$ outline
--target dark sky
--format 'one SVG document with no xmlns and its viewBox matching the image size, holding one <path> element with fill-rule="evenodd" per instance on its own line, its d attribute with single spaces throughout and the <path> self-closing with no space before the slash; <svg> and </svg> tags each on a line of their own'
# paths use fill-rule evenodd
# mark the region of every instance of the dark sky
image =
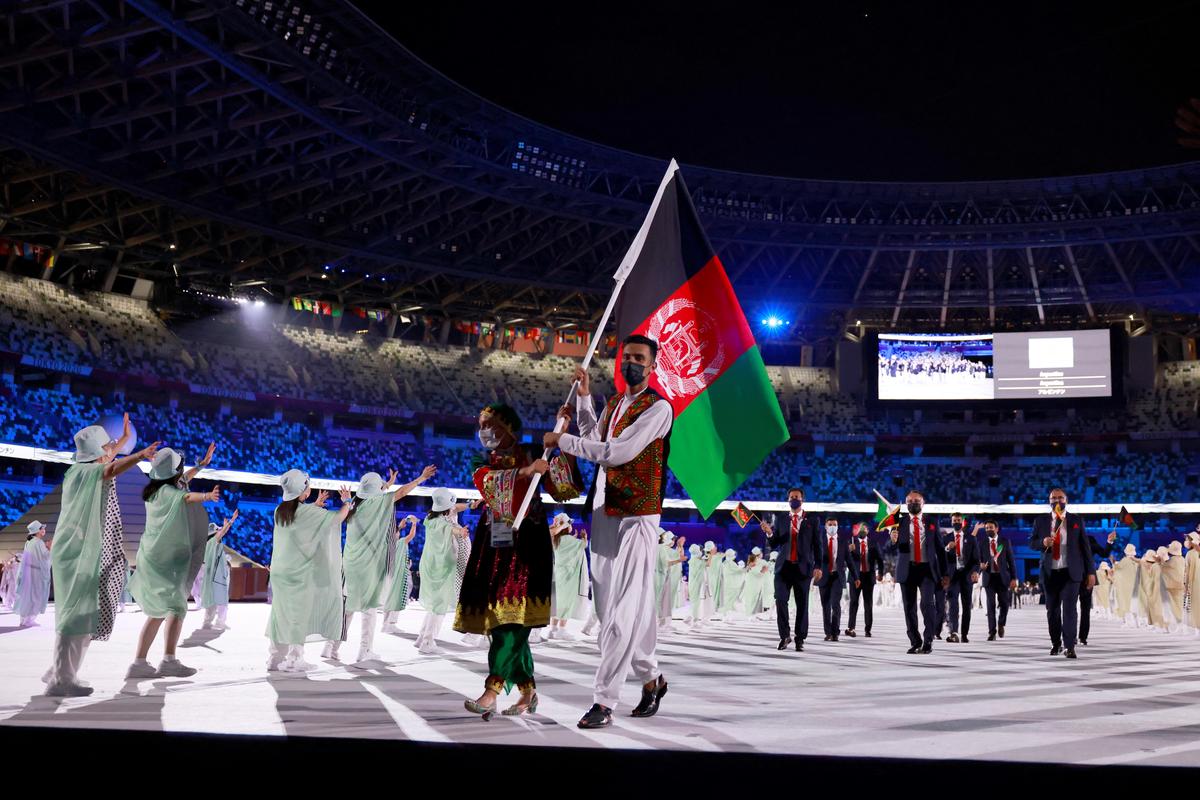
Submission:
<svg viewBox="0 0 1200 800">
<path fill-rule="evenodd" d="M 610 145 L 691 164 L 800 177 L 894 180 L 944 180 L 1023 177 L 1103 171 L 1185 161 L 1200 156 L 1176 145 L 1172 111 L 1183 99 L 1200 93 L 1200 2 L 1073 3 L 960 0 L 956 3 L 795 0 L 789 4 L 626 2 L 583 3 L 363 2 L 359 5 L 403 44 L 443 73 L 492 101 L 557 128 Z"/>
</svg>

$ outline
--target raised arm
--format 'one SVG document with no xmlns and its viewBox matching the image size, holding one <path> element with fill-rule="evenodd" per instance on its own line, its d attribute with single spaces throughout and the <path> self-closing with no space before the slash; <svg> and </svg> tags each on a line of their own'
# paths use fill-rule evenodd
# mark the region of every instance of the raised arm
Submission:
<svg viewBox="0 0 1200 800">
<path fill-rule="evenodd" d="M 183 481 L 185 484 L 194 478 L 202 468 L 206 467 L 210 464 L 215 451 L 215 442 L 210 442 L 204 457 L 192 468 L 186 471 L 183 476 Z"/>
<path fill-rule="evenodd" d="M 104 480 L 110 480 L 129 470 L 143 459 L 152 459 L 156 452 L 161 442 L 155 442 L 146 448 L 123 458 L 114 460 L 105 465 L 103 476 Z M 120 441 L 113 448 L 119 449 Z"/>
<path fill-rule="evenodd" d="M 350 501 L 353 495 L 347 486 L 343 485 L 339 489 L 339 497 L 341 501 L 341 506 L 336 513 L 337 515 L 339 524 L 344 522 L 349 515 L 352 506 Z"/>
<path fill-rule="evenodd" d="M 218 530 L 215 535 L 218 542 L 228 533 L 232 525 L 237 519 L 239 515 L 239 511 L 235 509 L 231 517 L 225 519 L 222 525 Z"/>
<path fill-rule="evenodd" d="M 213 489 L 206 493 L 196 492 L 188 492 L 184 498 L 186 503 L 216 502 L 219 501 L 219 485 L 214 485 Z"/>
<path fill-rule="evenodd" d="M 408 495 L 412 490 L 421 485 L 437 474 L 438 467 L 434 465 L 427 465 L 416 479 L 408 483 L 401 486 L 396 492 L 394 496 L 394 502 L 399 502 L 399 500 Z M 393 481 L 395 474 L 393 471 Z"/>
</svg>

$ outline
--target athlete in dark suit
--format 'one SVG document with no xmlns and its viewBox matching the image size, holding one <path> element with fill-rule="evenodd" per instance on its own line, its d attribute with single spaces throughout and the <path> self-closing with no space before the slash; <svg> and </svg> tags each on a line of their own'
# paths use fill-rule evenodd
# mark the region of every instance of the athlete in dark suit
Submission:
<svg viewBox="0 0 1200 800">
<path fill-rule="evenodd" d="M 899 552 L 896 577 L 901 586 L 907 634 L 911 645 L 908 654 L 930 653 L 937 622 L 934 605 L 935 587 L 940 584 L 944 589 L 948 584 L 945 567 L 945 553 L 935 522 L 923 513 L 924 498 L 920 492 L 913 490 L 906 496 L 907 513 L 899 518 L 899 527 L 891 534 Z M 924 632 L 918 632 L 917 615 L 918 593 Z"/>
<path fill-rule="evenodd" d="M 981 579 L 986 596 L 988 623 L 988 641 L 994 641 L 998 635 L 1003 639 L 1008 611 L 1012 594 L 1017 588 L 1016 568 L 1011 542 L 1006 538 L 1000 536 L 998 522 L 994 519 L 986 519 L 984 525 L 984 536 L 979 543 L 981 563 Z M 996 608 L 999 604 L 999 619 L 997 624 Z"/>
<path fill-rule="evenodd" d="M 777 518 L 778 531 L 763 520 L 760 527 L 767 536 L 768 547 L 779 551 L 775 569 L 775 594 L 778 630 L 780 635 L 779 651 L 785 649 L 793 640 L 790 630 L 788 606 L 789 596 L 794 595 L 797 608 L 797 617 L 795 625 L 795 649 L 801 652 L 808 630 L 808 608 L 810 581 L 821 579 L 818 523 L 817 519 L 803 511 L 804 492 L 797 487 L 788 491 L 790 512 Z"/>
<path fill-rule="evenodd" d="M 1095 566 L 1082 517 L 1066 511 L 1067 496 L 1062 488 L 1054 488 L 1050 494 L 1051 512 L 1035 519 L 1029 547 L 1042 553 L 1041 573 L 1045 591 L 1049 633 L 1052 643 L 1051 655 L 1057 655 L 1065 649 L 1066 658 L 1076 658 L 1075 647 L 1078 630 L 1078 606 L 1080 587 L 1085 583 L 1090 589 L 1095 583 Z"/>
<path fill-rule="evenodd" d="M 822 613 L 826 641 L 838 641 L 840 626 L 841 596 L 846 584 L 848 571 L 851 580 L 858 580 L 858 566 L 849 556 L 848 540 L 838 535 L 838 521 L 832 517 L 825 520 L 825 533 L 820 538 L 821 561 L 822 577 L 816 581 L 822 606 Z"/>
<path fill-rule="evenodd" d="M 849 545 L 849 558 L 855 562 L 858 569 L 858 579 L 849 583 L 849 625 L 844 634 L 850 637 L 856 637 L 855 627 L 860 598 L 863 604 L 863 612 L 865 628 L 864 637 L 871 637 L 873 617 L 873 591 L 876 583 L 882 579 L 884 569 L 883 560 L 878 547 L 869 541 L 870 526 L 863 523 L 856 523 L 853 530 L 855 534 Z"/>
<path fill-rule="evenodd" d="M 961 612 L 961 642 L 968 642 L 972 608 L 972 585 L 979 581 L 980 561 L 976 536 L 966 533 L 964 517 L 958 513 L 951 515 L 952 529 L 945 537 L 946 564 L 949 581 L 947 592 L 949 603 L 948 619 L 950 632 L 947 641 L 951 643 L 959 642 L 959 616 Z M 981 525 L 976 525 L 976 535 Z"/>
</svg>

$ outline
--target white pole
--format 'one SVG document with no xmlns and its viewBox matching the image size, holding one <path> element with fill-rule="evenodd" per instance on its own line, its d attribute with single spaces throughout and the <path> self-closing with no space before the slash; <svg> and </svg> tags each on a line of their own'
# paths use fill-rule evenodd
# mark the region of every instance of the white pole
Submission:
<svg viewBox="0 0 1200 800">
<path fill-rule="evenodd" d="M 607 305 L 590 343 L 589 348 L 582 363 L 582 368 L 586 371 L 589 367 L 596 349 L 610 318 L 623 285 L 641 253 L 650 227 L 668 183 L 679 168 L 676 160 L 672 159 L 661 181 L 651 205 L 643 222 L 614 275 L 615 285 Z M 525 519 L 532 500 L 536 493 L 541 478 L 541 474 L 535 474 L 532 480 L 513 523 L 514 530 L 518 530 Z M 556 422 L 554 432 L 561 433 L 566 429 L 567 419 L 559 418 Z M 578 382 L 573 382 L 564 404 L 569 404 L 578 387 Z M 544 448 L 542 459 L 550 459 L 551 448 Z"/>
</svg>

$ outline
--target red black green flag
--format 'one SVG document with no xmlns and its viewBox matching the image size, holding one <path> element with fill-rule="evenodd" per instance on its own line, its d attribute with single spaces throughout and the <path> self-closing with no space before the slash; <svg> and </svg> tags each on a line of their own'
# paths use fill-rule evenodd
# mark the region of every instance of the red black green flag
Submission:
<svg viewBox="0 0 1200 800">
<path fill-rule="evenodd" d="M 1132 530 L 1139 530 L 1140 526 L 1136 522 L 1129 511 L 1123 506 L 1122 506 L 1119 513 L 1119 522 L 1127 526 Z"/>
<path fill-rule="evenodd" d="M 745 528 L 750 521 L 755 516 L 743 503 L 739 502 L 732 512 L 733 519 L 738 524 L 740 528 Z"/>
<path fill-rule="evenodd" d="M 675 416 L 668 464 L 705 519 L 742 483 L 774 449 L 790 437 L 759 350 L 727 274 L 702 227 L 677 166 L 673 163 L 639 236 L 645 236 L 618 299 L 615 318 L 618 342 L 631 334 L 642 334 L 659 343 L 657 366 L 650 385 L 673 405 Z M 618 351 L 615 381 L 618 391 L 625 390 Z"/>
</svg>

